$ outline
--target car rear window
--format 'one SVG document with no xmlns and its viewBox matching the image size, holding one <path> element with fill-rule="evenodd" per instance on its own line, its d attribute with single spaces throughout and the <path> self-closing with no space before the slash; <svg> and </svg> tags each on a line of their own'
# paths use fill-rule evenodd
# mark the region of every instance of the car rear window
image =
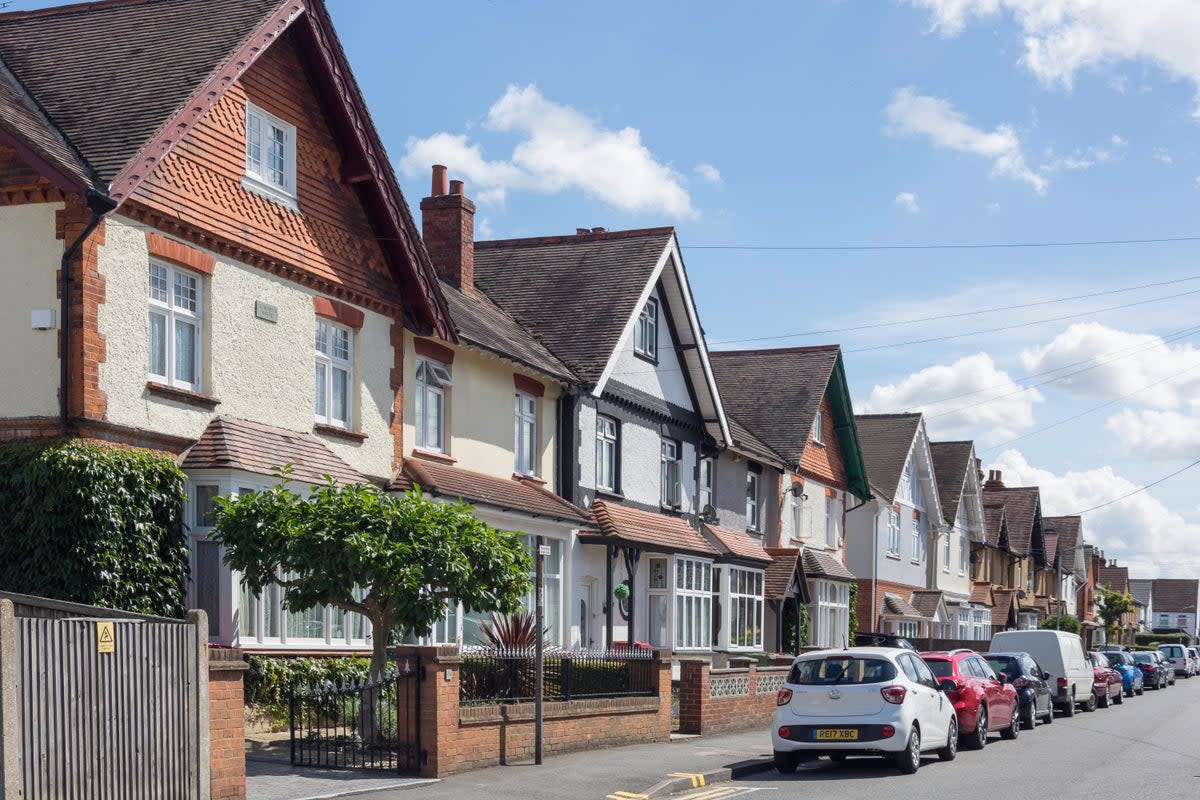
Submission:
<svg viewBox="0 0 1200 800">
<path fill-rule="evenodd" d="M 1139 653 L 1133 655 L 1133 659 L 1138 663 L 1154 663 L 1155 659 L 1152 655 L 1145 653 Z"/>
<path fill-rule="evenodd" d="M 924 659 L 929 668 L 938 679 L 953 677 L 953 670 L 951 662 L 945 659 Z"/>
<path fill-rule="evenodd" d="M 828 685 L 837 684 L 844 685 L 877 683 L 894 680 L 897 674 L 895 666 L 887 659 L 854 657 L 844 658 L 838 657 L 805 660 L 795 663 L 788 677 L 788 683 L 800 685 Z"/>
<path fill-rule="evenodd" d="M 1169 657 L 1172 658 L 1178 658 L 1183 657 L 1183 647 L 1175 645 L 1177 646 L 1170 646 L 1160 647 L 1159 650 Z"/>
<path fill-rule="evenodd" d="M 1015 677 L 1019 675 L 1021 671 L 1019 665 L 1015 663 L 1015 660 L 1009 657 L 985 657 L 985 660 L 995 673 L 1003 672 L 1010 677 Z"/>
</svg>

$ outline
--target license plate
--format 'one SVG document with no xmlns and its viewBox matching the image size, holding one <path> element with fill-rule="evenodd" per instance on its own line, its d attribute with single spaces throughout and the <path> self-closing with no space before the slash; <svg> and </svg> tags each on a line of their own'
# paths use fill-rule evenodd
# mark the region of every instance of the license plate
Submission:
<svg viewBox="0 0 1200 800">
<path fill-rule="evenodd" d="M 817 741 L 852 741 L 857 740 L 859 733 L 857 729 L 817 729 L 814 733 L 814 739 Z"/>
</svg>

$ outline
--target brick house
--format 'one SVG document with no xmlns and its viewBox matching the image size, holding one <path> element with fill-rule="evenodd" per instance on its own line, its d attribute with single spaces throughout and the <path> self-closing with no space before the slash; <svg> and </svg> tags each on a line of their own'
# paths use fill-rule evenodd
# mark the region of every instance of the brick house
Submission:
<svg viewBox="0 0 1200 800">
<path fill-rule="evenodd" d="M 809 628 L 807 644 L 826 647 L 841 646 L 849 641 L 850 589 L 856 577 L 845 565 L 845 537 L 847 512 L 870 497 L 840 347 L 829 346 L 743 351 L 718 351 L 710 354 L 735 439 L 743 429 L 779 454 L 782 471 L 774 476 L 784 490 L 762 535 L 774 562 L 768 569 L 767 646 L 774 651 L 792 652 L 791 638 L 784 631 L 798 624 L 800 603 L 808 605 Z"/>
<path fill-rule="evenodd" d="M 456 334 L 436 277 L 322 1 L 258 0 L 218 4 L 197 0 L 105 1 L 0 16 L 0 249 L 17 256 L 0 259 L 0 319 L 8 345 L 0 355 L 4 374 L 24 376 L 0 387 L 0 439 L 66 434 L 153 448 L 176 455 L 188 477 L 187 525 L 191 544 L 191 606 L 208 610 L 213 641 L 255 649 L 330 652 L 364 647 L 368 633 L 361 618 L 324 608 L 289 615 L 274 591 L 251 597 L 224 565 L 206 530 L 214 497 L 270 485 L 274 467 L 291 462 L 298 483 L 317 483 L 325 473 L 343 481 L 391 482 L 402 457 L 403 354 L 408 332 L 455 342 Z M 104 51 L 104 69 L 96 69 L 95 52 Z"/>
<path fill-rule="evenodd" d="M 993 609 L 993 624 L 997 630 L 1036 628 L 1049 614 L 1049 600 L 1054 588 L 1053 583 L 1047 584 L 1046 556 L 1039 487 L 1006 487 L 1000 470 L 991 470 L 982 488 L 986 530 L 989 516 L 996 526 L 987 533 L 986 563 L 978 578 L 993 583 L 993 595 L 999 601 Z"/>
<path fill-rule="evenodd" d="M 1076 595 L 1079 582 L 1076 570 L 1078 555 L 1082 549 L 1082 519 L 1078 516 L 1063 516 L 1059 517 L 1043 517 L 1042 523 L 1048 558 L 1052 570 L 1056 576 L 1057 588 L 1054 601 L 1051 605 L 1051 614 L 1061 613 L 1072 616 L 1076 615 Z"/>
</svg>

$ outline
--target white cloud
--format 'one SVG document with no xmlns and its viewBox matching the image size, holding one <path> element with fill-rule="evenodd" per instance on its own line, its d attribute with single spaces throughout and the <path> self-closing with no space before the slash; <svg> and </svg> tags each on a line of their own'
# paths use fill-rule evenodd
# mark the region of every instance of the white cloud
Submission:
<svg viewBox="0 0 1200 800">
<path fill-rule="evenodd" d="M 1118 437 L 1130 455 L 1153 460 L 1193 459 L 1200 456 L 1200 400 L 1192 400 L 1190 414 L 1171 410 L 1143 410 L 1136 411 L 1127 408 L 1108 418 L 1105 426 Z"/>
<path fill-rule="evenodd" d="M 1188 80 L 1200 90 L 1200 49 L 1195 46 L 1195 33 L 1200 27 L 1200 4 L 1190 0 L 986 0 L 908 0 L 912 4 L 929 10 L 933 29 L 946 37 L 958 36 L 972 18 L 1009 13 L 1021 28 L 1025 50 L 1020 62 L 1044 83 L 1071 89 L 1078 72 L 1099 69 L 1126 62 L 1145 62 L 1159 67 L 1172 78 Z"/>
<path fill-rule="evenodd" d="M 927 423 L 934 439 L 975 438 L 984 443 L 993 443 L 1012 438 L 1034 423 L 1033 406 L 1044 398 L 1034 389 L 1026 389 L 1015 383 L 1007 373 L 997 368 L 989 354 L 983 352 L 961 358 L 952 364 L 930 366 L 906 377 L 896 383 L 875 386 L 861 409 L 872 412 L 894 412 L 920 410 L 927 414 Z"/>
<path fill-rule="evenodd" d="M 475 227 L 476 238 L 482 240 L 488 240 L 494 238 L 495 234 L 489 218 L 482 217 L 477 220 Z"/>
<path fill-rule="evenodd" d="M 1157 499 L 1149 490 L 1083 515 L 1083 533 L 1085 541 L 1098 545 L 1109 559 L 1115 558 L 1137 577 L 1193 577 L 1200 573 L 1200 525 L 1190 522 Z M 1069 471 L 1062 475 L 1031 465 L 1019 450 L 1006 450 L 988 467 L 1000 469 L 1006 486 L 1040 486 L 1043 513 L 1048 516 L 1072 514 L 1112 500 L 1139 488 L 1137 484 L 1115 473 L 1110 465 L 1083 471 Z"/>
<path fill-rule="evenodd" d="M 1152 157 L 1165 165 L 1169 166 L 1173 165 L 1173 157 L 1163 148 L 1155 148 L 1152 152 Z"/>
<path fill-rule="evenodd" d="M 917 194 L 912 192 L 900 192 L 895 197 L 894 202 L 911 213 L 916 214 L 920 212 Z"/>
<path fill-rule="evenodd" d="M 910 86 L 895 90 L 891 102 L 885 109 L 888 121 L 887 132 L 899 136 L 926 136 L 937 146 L 990 159 L 992 163 L 992 175 L 1012 178 L 1030 184 L 1038 194 L 1045 194 L 1048 184 L 1045 178 L 1029 168 L 1022 153 L 1020 140 L 1011 125 L 1001 124 L 989 132 L 971 125 L 964 114 L 956 109 L 949 100 L 919 94 Z"/>
<path fill-rule="evenodd" d="M 1176 344 L 1164 342 L 1161 337 L 1151 334 L 1140 334 L 1114 329 L 1097 322 L 1073 324 L 1046 345 L 1027 348 L 1021 354 L 1022 363 L 1030 373 L 1062 370 L 1051 377 L 1063 377 L 1053 385 L 1065 392 L 1113 399 L 1135 392 L 1129 402 L 1156 408 L 1177 408 L 1183 400 L 1200 391 L 1200 351 L 1190 343 Z"/>
<path fill-rule="evenodd" d="M 1110 138 L 1109 142 L 1103 145 L 1093 145 L 1086 148 L 1075 148 L 1069 156 L 1054 159 L 1052 150 L 1048 148 L 1047 155 L 1048 161 L 1039 168 L 1039 172 L 1044 174 L 1062 169 L 1071 170 L 1081 170 L 1088 169 L 1098 163 L 1103 163 L 1124 158 L 1128 143 L 1118 135 L 1114 134 Z"/>
<path fill-rule="evenodd" d="M 471 185 L 480 203 L 503 203 L 509 191 L 527 191 L 549 194 L 578 189 L 622 211 L 660 213 L 683 219 L 699 216 L 682 184 L 683 178 L 668 165 L 660 162 L 642 141 L 636 128 L 608 129 L 573 108 L 546 99 L 534 85 L 523 87 L 509 86 L 504 95 L 489 109 L 482 126 L 492 132 L 517 134 L 520 138 L 508 159 L 488 160 L 480 144 L 469 140 L 466 134 L 436 133 L 426 138 L 411 137 L 398 167 L 409 177 L 424 175 L 434 163 L 445 164 L 453 174 L 463 176 Z"/>
<path fill-rule="evenodd" d="M 703 162 L 695 166 L 694 170 L 700 177 L 707 181 L 715 184 L 719 184 L 723 182 L 720 171 L 714 166 L 708 163 Z"/>
<path fill-rule="evenodd" d="M 998 213 L 1001 209 L 1000 203 L 996 202 L 990 202 L 986 207 L 986 208 L 990 214 Z"/>
</svg>

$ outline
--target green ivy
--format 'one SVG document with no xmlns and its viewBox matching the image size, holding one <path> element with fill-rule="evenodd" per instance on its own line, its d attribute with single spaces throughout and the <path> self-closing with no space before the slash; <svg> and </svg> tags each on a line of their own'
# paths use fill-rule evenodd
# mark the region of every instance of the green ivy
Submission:
<svg viewBox="0 0 1200 800">
<path fill-rule="evenodd" d="M 0 589 L 143 613 L 177 616 L 183 615 L 188 568 L 188 549 L 180 515 L 185 495 L 185 476 L 171 458 L 148 451 L 77 440 L 13 443 L 0 449 Z"/>
<path fill-rule="evenodd" d="M 808 604 L 804 603 L 798 603 L 799 617 L 797 636 L 797 648 L 796 652 L 799 652 L 799 648 L 808 646 L 810 639 L 810 631 L 811 627 L 810 614 Z"/>
<path fill-rule="evenodd" d="M 855 635 L 858 629 L 857 606 L 858 585 L 856 581 L 852 581 L 849 585 L 849 601 L 848 628 L 849 644 L 853 644 Z"/>
<path fill-rule="evenodd" d="M 368 658 L 360 656 L 310 658 L 306 657 L 284 657 L 248 656 L 249 668 L 245 673 L 244 686 L 244 699 L 247 704 L 285 708 L 292 689 L 312 684 L 326 684 L 345 685 L 350 682 L 364 680 L 368 677 L 370 662 Z"/>
</svg>

